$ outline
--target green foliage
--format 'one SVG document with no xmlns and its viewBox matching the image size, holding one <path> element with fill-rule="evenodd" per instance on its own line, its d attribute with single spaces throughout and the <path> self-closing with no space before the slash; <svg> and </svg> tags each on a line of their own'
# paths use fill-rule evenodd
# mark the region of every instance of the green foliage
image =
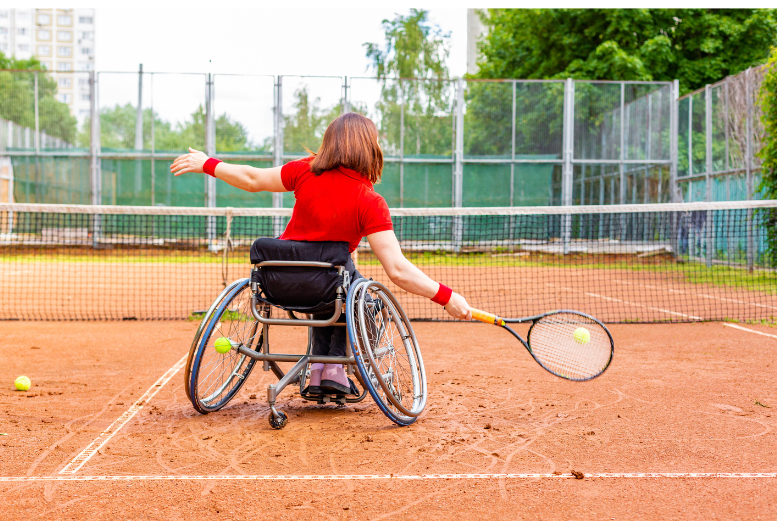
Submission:
<svg viewBox="0 0 777 521">
<path fill-rule="evenodd" d="M 284 152 L 304 154 L 308 149 L 314 152 L 318 150 L 321 144 L 325 130 L 330 122 L 339 116 L 342 110 L 340 104 L 327 108 L 322 108 L 320 98 L 311 99 L 306 86 L 295 91 L 294 112 L 288 115 L 284 115 L 284 129 L 283 133 L 284 143 Z M 269 141 L 265 146 L 269 148 Z"/>
<path fill-rule="evenodd" d="M 161 119 L 157 113 L 148 108 L 143 110 L 143 150 L 151 150 L 152 122 L 153 116 L 154 140 L 155 151 L 183 152 L 190 146 L 199 150 L 205 150 L 205 121 L 206 113 L 201 104 L 191 115 L 189 119 L 174 126 L 169 122 Z M 135 145 L 136 117 L 136 107 L 129 103 L 100 109 L 100 122 L 101 147 L 105 149 L 132 150 Z M 253 150 L 253 145 L 248 138 L 247 132 L 240 122 L 233 122 L 226 113 L 215 118 L 216 136 L 216 150 L 220 152 L 237 152 Z M 89 129 L 89 122 L 85 121 L 77 138 L 81 146 L 88 146 L 90 140 Z"/>
<path fill-rule="evenodd" d="M 387 155 L 398 155 L 400 146 L 400 125 L 402 106 L 404 101 L 404 154 L 419 156 L 449 156 L 452 152 L 452 120 L 453 84 L 448 80 L 448 71 L 445 61 L 450 53 L 450 34 L 442 32 L 439 27 L 430 24 L 426 10 L 412 9 L 407 16 L 398 15 L 392 20 L 382 20 L 385 36 L 385 48 L 373 43 L 364 43 L 367 58 L 371 60 L 376 76 L 382 83 L 381 98 L 376 107 L 381 119 L 376 122 L 381 133 L 384 151 Z"/>
<path fill-rule="evenodd" d="M 35 129 L 35 72 L 13 72 L 9 70 L 2 70 L 0 74 L 0 118 L 7 120 L 28 128 Z M 56 100 L 57 88 L 56 81 L 44 72 L 38 73 L 39 127 L 42 132 L 70 143 L 74 143 L 76 139 L 77 119 L 71 115 L 69 105 Z M 7 57 L 0 52 L 0 69 L 5 69 L 32 71 L 46 71 L 36 58 L 25 60 L 18 60 L 14 57 Z"/>
<path fill-rule="evenodd" d="M 558 78 L 664 81 L 680 80 L 682 95 L 763 62 L 768 55 L 770 46 L 777 44 L 777 16 L 774 9 L 491 9 L 483 18 L 490 31 L 482 40 L 479 50 L 483 57 L 477 78 L 551 79 Z"/>
<path fill-rule="evenodd" d="M 762 120 L 764 127 L 764 137 L 759 155 L 762 161 L 761 170 L 761 182 L 758 190 L 764 199 L 777 199 L 777 47 L 774 47 L 766 66 L 767 70 L 762 83 L 758 100 L 762 110 Z M 763 213 L 766 223 L 767 236 L 769 252 L 773 260 L 777 265 L 777 211 L 770 210 Z"/>
</svg>

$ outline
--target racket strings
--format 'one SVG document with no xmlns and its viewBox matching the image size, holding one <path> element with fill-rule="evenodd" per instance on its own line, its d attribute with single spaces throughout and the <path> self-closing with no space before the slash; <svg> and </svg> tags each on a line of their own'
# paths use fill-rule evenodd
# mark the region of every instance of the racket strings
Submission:
<svg viewBox="0 0 777 521">
<path fill-rule="evenodd" d="M 584 380 L 596 376 L 606 369 L 611 359 L 612 347 L 609 336 L 602 326 L 590 318 L 572 313 L 558 313 L 540 319 L 531 330 L 528 340 L 533 354 L 542 365 L 554 374 L 573 380 Z"/>
</svg>

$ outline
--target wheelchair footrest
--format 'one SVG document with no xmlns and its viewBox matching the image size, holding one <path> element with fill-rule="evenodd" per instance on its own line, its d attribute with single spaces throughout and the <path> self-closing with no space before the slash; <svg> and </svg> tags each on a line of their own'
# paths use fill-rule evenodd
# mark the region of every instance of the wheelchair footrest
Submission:
<svg viewBox="0 0 777 521">
<path fill-rule="evenodd" d="M 331 394 L 313 395 L 305 393 L 301 396 L 307 400 L 314 401 L 319 404 L 323 404 L 332 403 L 340 405 L 346 405 L 346 396 L 341 394 Z"/>
</svg>

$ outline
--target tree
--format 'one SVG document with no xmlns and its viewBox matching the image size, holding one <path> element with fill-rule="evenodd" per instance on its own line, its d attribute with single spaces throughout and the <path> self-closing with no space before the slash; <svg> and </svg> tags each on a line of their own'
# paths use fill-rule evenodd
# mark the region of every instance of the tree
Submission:
<svg viewBox="0 0 777 521">
<path fill-rule="evenodd" d="M 558 79 L 570 77 L 580 79 L 667 81 L 680 79 L 681 95 L 764 62 L 771 46 L 777 44 L 777 15 L 774 9 L 491 9 L 482 18 L 490 31 L 478 47 L 482 58 L 477 78 Z"/>
<path fill-rule="evenodd" d="M 404 155 L 450 155 L 452 150 L 452 126 L 451 122 L 453 85 L 448 79 L 448 71 L 446 63 L 450 48 L 450 35 L 428 21 L 428 11 L 412 8 L 407 16 L 398 15 L 392 20 L 383 20 L 385 39 L 384 49 L 375 43 L 365 43 L 366 54 L 377 77 L 382 84 L 381 98 L 376 107 L 381 119 L 376 122 L 380 131 L 385 153 L 398 156 L 400 145 L 400 123 L 402 107 L 404 102 Z"/>
<path fill-rule="evenodd" d="M 14 57 L 9 58 L 0 52 L 0 69 L 9 69 L 0 72 L 0 117 L 25 127 L 35 129 L 35 72 L 26 71 L 38 71 L 38 100 L 39 128 L 42 132 L 70 143 L 76 142 L 77 119 L 71 114 L 69 106 L 56 99 L 57 89 L 56 81 L 46 74 L 43 66 L 37 59 L 19 60 Z"/>
<path fill-rule="evenodd" d="M 161 119 L 157 113 L 148 108 L 143 110 L 143 148 L 149 151 L 152 147 L 152 117 L 154 125 L 154 147 L 156 151 L 183 152 L 190 146 L 201 150 L 205 149 L 205 110 L 201 105 L 191 114 L 190 119 L 173 127 L 171 123 Z M 136 107 L 129 103 L 100 109 L 100 136 L 102 148 L 126 150 L 135 149 Z M 216 150 L 220 152 L 238 152 L 252 150 L 253 146 L 244 127 L 238 122 L 233 121 L 228 115 L 223 114 L 215 118 L 216 136 Z M 89 146 L 89 122 L 84 122 L 79 135 L 79 143 L 83 146 Z"/>
<path fill-rule="evenodd" d="M 764 138 L 759 156 L 762 161 L 761 168 L 762 180 L 757 190 L 764 199 L 777 199 L 777 47 L 774 47 L 767 64 L 767 69 L 761 87 L 758 101 L 760 102 L 762 111 L 762 122 L 764 126 Z M 777 211 L 771 209 L 764 212 L 767 234 L 769 251 L 773 264 L 777 264 Z"/>
</svg>

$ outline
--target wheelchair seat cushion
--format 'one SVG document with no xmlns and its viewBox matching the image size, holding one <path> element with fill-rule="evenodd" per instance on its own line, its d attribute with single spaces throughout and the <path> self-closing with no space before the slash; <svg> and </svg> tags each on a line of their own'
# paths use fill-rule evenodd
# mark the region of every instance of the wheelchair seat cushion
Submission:
<svg viewBox="0 0 777 521">
<path fill-rule="evenodd" d="M 320 313 L 333 311 L 337 288 L 343 284 L 343 279 L 336 268 L 294 267 L 262 267 L 255 276 L 261 287 L 260 300 L 287 310 L 305 313 Z M 304 241 L 296 241 L 267 238 L 260 238 L 253 243 L 250 253 L 251 264 L 256 264 L 266 261 L 309 261 L 330 263 L 336 266 L 344 266 L 353 278 L 355 274 L 355 269 L 348 250 L 348 242 Z"/>
</svg>

